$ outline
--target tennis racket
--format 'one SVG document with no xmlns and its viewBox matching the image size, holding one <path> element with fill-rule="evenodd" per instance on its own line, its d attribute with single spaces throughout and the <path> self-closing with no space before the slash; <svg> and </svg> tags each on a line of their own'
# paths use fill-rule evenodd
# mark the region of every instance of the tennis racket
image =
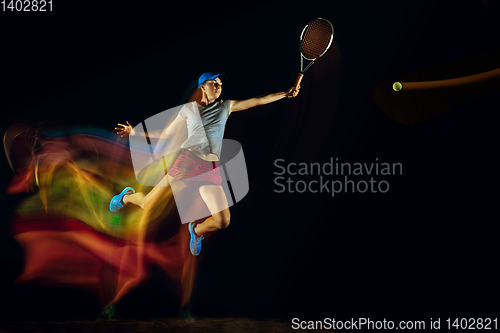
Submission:
<svg viewBox="0 0 500 333">
<path fill-rule="evenodd" d="M 301 34 L 300 39 L 301 69 L 294 86 L 297 87 L 300 83 L 306 71 L 322 56 L 327 52 L 333 40 L 334 30 L 331 22 L 324 18 L 316 18 L 308 23 L 304 28 Z M 304 59 L 310 62 L 304 68 Z"/>
</svg>

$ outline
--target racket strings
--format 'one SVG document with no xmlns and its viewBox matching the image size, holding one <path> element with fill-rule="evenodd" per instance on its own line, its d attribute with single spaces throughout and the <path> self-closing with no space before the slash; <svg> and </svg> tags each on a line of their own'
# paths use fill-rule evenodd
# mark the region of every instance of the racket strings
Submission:
<svg viewBox="0 0 500 333">
<path fill-rule="evenodd" d="M 307 27 L 303 35 L 301 42 L 301 49 L 304 56 L 309 59 L 314 59 L 322 55 L 326 50 L 329 46 L 332 35 L 332 28 L 331 24 L 327 21 L 320 19 L 318 19 L 311 22 Z"/>
</svg>

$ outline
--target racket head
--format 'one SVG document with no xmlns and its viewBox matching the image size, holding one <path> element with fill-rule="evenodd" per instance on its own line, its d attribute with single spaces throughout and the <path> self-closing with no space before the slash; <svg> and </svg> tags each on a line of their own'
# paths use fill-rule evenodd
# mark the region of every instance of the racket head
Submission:
<svg viewBox="0 0 500 333">
<path fill-rule="evenodd" d="M 314 61 L 323 55 L 329 48 L 333 40 L 334 34 L 333 26 L 330 21 L 324 18 L 319 17 L 312 20 L 304 27 L 300 37 L 300 51 L 302 56 L 307 60 Z"/>
</svg>

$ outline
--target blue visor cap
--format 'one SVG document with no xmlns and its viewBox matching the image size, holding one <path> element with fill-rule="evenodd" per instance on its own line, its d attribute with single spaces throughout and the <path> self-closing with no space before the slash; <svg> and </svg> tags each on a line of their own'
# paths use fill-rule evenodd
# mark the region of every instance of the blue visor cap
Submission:
<svg viewBox="0 0 500 333">
<path fill-rule="evenodd" d="M 221 76 L 221 79 L 224 79 L 228 77 L 224 73 L 206 72 L 201 75 L 198 80 L 198 89 L 205 81 L 212 80 L 220 76 Z"/>
</svg>

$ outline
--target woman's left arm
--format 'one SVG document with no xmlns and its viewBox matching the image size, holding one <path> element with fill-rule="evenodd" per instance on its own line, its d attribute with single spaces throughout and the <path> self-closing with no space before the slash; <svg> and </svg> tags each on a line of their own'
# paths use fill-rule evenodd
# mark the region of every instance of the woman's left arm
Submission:
<svg viewBox="0 0 500 333">
<path fill-rule="evenodd" d="M 286 91 L 257 97 L 245 100 L 231 100 L 230 109 L 231 107 L 231 112 L 240 111 L 248 109 L 256 106 L 268 104 L 276 101 L 286 97 L 290 98 L 298 95 L 300 89 L 300 85 L 296 87 L 292 87 Z"/>
</svg>

